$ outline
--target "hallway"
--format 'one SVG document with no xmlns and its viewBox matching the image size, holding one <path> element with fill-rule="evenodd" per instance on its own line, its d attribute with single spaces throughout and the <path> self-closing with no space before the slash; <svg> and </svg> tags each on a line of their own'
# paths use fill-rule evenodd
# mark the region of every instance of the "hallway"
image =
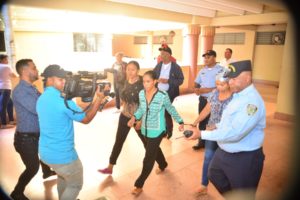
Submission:
<svg viewBox="0 0 300 200">
<path fill-rule="evenodd" d="M 142 144 L 134 131 L 130 132 L 114 169 L 113 175 L 109 176 L 98 173 L 97 169 L 106 167 L 108 163 L 110 153 L 114 142 L 117 126 L 119 114 L 115 108 L 109 108 L 98 114 L 92 122 L 87 125 L 75 123 L 75 138 L 76 148 L 84 168 L 84 185 L 78 198 L 82 200 L 95 200 L 105 196 L 109 200 L 125 199 L 135 199 L 131 194 L 134 181 L 140 173 L 144 154 L 144 150 Z M 145 184 L 143 193 L 139 196 L 136 199 L 177 199 L 181 200 L 192 199 L 196 199 L 193 195 L 194 189 L 200 184 L 204 151 L 193 151 L 192 147 L 197 141 L 187 141 L 184 139 L 175 139 L 182 135 L 177 129 L 177 124 L 173 136 L 170 140 L 164 139 L 161 146 L 169 165 L 166 172 L 158 175 L 152 172 Z M 291 165 L 291 153 L 293 149 L 293 123 L 277 120 L 273 118 L 276 107 L 276 101 L 278 88 L 259 84 L 257 87 L 264 99 L 267 111 L 267 126 L 265 130 L 264 151 L 266 157 L 262 176 L 257 193 L 257 199 L 277 199 L 284 190 L 288 182 L 289 168 Z M 24 168 L 23 164 L 19 156 L 15 151 L 13 145 L 13 139 L 14 129 L 7 129 L 5 130 L 0 130 L 0 166 L 1 187 L 6 191 L 10 193 L 17 181 L 18 177 Z M 38 173 L 26 188 L 25 195 L 34 200 L 57 200 L 56 181 L 55 176 L 44 181 L 42 178 L 42 173 L 40 169 Z M 197 115 L 197 106 L 198 98 L 194 93 L 177 97 L 173 103 L 187 124 L 193 122 Z M 211 183 L 208 189 L 208 196 L 200 197 L 199 199 L 223 199 L 218 193 Z"/>
</svg>

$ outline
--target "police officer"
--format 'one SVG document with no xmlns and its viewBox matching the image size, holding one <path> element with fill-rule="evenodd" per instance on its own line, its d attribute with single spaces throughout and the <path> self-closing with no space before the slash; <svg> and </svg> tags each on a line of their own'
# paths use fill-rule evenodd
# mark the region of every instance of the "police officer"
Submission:
<svg viewBox="0 0 300 200">
<path fill-rule="evenodd" d="M 262 98 L 252 83 L 252 75 L 251 62 L 248 60 L 232 63 L 229 65 L 230 71 L 226 76 L 230 78 L 229 82 L 231 90 L 234 92 L 233 98 L 223 112 L 220 123 L 216 125 L 215 129 L 203 131 L 199 131 L 195 128 L 190 127 L 195 133 L 188 139 L 198 139 L 201 135 L 201 139 L 217 141 L 219 147 L 216 152 L 209 168 L 208 176 L 210 180 L 221 194 L 232 190 L 234 191 L 239 190 L 246 191 L 251 195 L 250 198 L 254 198 L 263 168 L 264 156 L 262 147 L 264 138 L 264 129 L 266 125 L 266 115 L 264 103 Z"/>
<path fill-rule="evenodd" d="M 198 113 L 200 113 L 206 105 L 207 103 L 207 98 L 216 87 L 215 80 L 216 75 L 224 69 L 221 66 L 216 63 L 216 52 L 213 50 L 208 50 L 201 56 L 204 57 L 204 61 L 205 65 L 203 69 L 200 70 L 195 80 L 195 87 L 194 91 L 199 97 L 198 109 Z M 199 130 L 205 130 L 209 119 L 210 114 L 206 118 L 199 123 Z M 198 150 L 204 147 L 204 141 L 200 138 L 199 137 L 198 143 L 194 146 L 193 147 L 194 150 Z"/>
</svg>

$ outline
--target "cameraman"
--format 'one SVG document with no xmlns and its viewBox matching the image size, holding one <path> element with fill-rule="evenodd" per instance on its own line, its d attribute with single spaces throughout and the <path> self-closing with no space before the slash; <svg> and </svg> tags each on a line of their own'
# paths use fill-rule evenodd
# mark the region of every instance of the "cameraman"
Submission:
<svg viewBox="0 0 300 200">
<path fill-rule="evenodd" d="M 45 91 L 40 97 L 37 102 L 37 109 L 40 125 L 40 134 L 39 153 L 42 161 L 51 167 L 58 174 L 57 186 L 59 198 L 61 200 L 75 200 L 81 190 L 83 183 L 83 168 L 74 146 L 74 132 L 73 121 L 77 121 L 82 123 L 87 124 L 94 118 L 101 103 L 104 98 L 104 94 L 97 89 L 95 96 L 97 96 L 88 111 L 84 113 L 76 113 L 72 111 L 65 106 L 64 99 L 61 95 L 61 93 L 64 89 L 65 79 L 67 72 L 58 65 L 49 65 L 44 71 L 41 76 L 45 77 L 44 82 Z M 71 109 L 79 112 L 82 111 L 72 100 L 68 100 L 68 104 Z"/>
</svg>

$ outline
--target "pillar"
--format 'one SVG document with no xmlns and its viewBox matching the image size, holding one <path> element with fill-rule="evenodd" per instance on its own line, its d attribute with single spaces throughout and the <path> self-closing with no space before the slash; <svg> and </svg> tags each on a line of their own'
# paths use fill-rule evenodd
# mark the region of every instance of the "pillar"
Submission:
<svg viewBox="0 0 300 200">
<path fill-rule="evenodd" d="M 213 45 L 215 32 L 215 27 L 209 26 L 202 26 L 201 29 L 201 39 L 200 44 L 201 42 L 200 51 L 200 55 L 204 54 L 207 50 L 209 50 L 213 49 Z M 201 56 L 201 62 L 199 63 L 203 64 L 204 63 L 202 58 Z"/>
<path fill-rule="evenodd" d="M 188 66 L 189 64 L 188 88 L 191 89 L 194 87 L 194 81 L 196 77 L 197 73 L 197 69 L 198 51 L 199 35 L 201 31 L 201 29 L 200 25 L 196 24 L 192 24 L 188 25 L 185 31 L 185 45 L 187 52 L 184 53 L 187 55 L 186 59 Z"/>
</svg>

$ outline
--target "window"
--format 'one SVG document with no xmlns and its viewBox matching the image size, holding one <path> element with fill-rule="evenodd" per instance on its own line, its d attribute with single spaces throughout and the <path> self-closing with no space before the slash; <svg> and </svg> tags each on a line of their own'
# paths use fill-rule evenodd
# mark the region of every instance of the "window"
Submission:
<svg viewBox="0 0 300 200">
<path fill-rule="evenodd" d="M 245 42 L 245 33 L 216 33 L 214 37 L 214 44 L 244 44 Z"/>
<path fill-rule="evenodd" d="M 259 45 L 284 45 L 285 37 L 285 32 L 283 31 L 281 32 L 257 32 L 256 35 L 256 44 Z"/>
</svg>

